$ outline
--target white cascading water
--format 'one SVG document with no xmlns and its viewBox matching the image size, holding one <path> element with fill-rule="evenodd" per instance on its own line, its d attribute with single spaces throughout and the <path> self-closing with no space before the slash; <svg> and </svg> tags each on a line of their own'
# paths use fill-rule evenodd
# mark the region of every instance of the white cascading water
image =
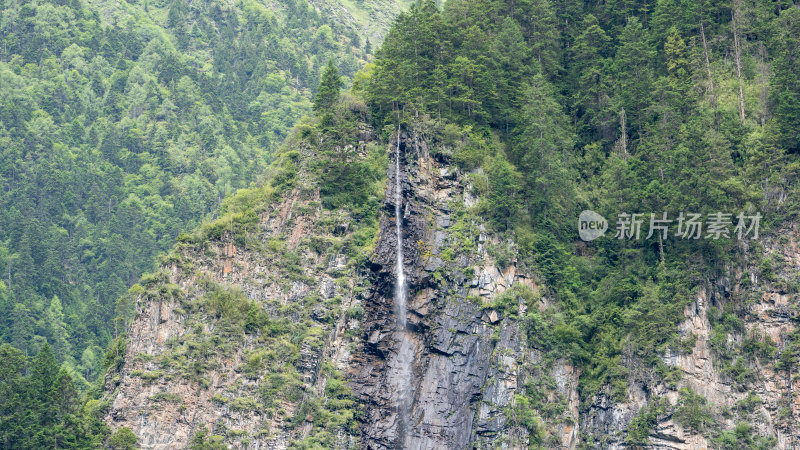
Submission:
<svg viewBox="0 0 800 450">
<path fill-rule="evenodd" d="M 397 248 L 396 253 L 395 317 L 396 331 L 398 347 L 395 362 L 395 374 L 393 382 L 397 395 L 397 439 L 396 448 L 408 448 L 408 433 L 410 429 L 408 423 L 413 395 L 412 390 L 412 371 L 414 352 L 407 327 L 407 290 L 404 266 L 402 226 L 402 189 L 401 178 L 400 129 L 398 128 L 395 159 L 395 211 Z"/>
<path fill-rule="evenodd" d="M 404 331 L 406 327 L 406 283 L 404 271 L 403 241 L 402 238 L 402 193 L 400 165 L 400 133 L 398 128 L 398 135 L 396 148 L 395 175 L 395 222 L 397 244 L 396 255 L 396 277 L 395 296 L 396 320 L 399 331 Z"/>
</svg>

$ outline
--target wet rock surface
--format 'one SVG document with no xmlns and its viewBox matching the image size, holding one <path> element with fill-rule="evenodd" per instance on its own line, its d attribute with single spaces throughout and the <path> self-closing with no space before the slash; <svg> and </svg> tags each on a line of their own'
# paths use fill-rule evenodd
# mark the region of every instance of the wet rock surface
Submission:
<svg viewBox="0 0 800 450">
<path fill-rule="evenodd" d="M 400 176 L 403 188 L 403 237 L 406 273 L 409 287 L 408 321 L 414 354 L 412 385 L 413 397 L 409 430 L 402 436 L 396 403 L 397 393 L 390 391 L 396 371 L 397 343 L 393 313 L 394 271 L 397 240 L 394 234 L 393 217 L 387 213 L 382 224 L 380 240 L 373 256 L 365 318 L 362 324 L 364 343 L 352 358 L 351 385 L 365 404 L 366 414 L 362 421 L 362 448 L 377 449 L 400 448 L 428 449 L 484 447 L 493 448 L 501 441 L 508 447 L 527 448 L 527 431 L 509 421 L 506 414 L 527 376 L 521 370 L 522 363 L 535 352 L 526 348 L 524 335 L 517 322 L 484 307 L 517 282 L 533 286 L 531 279 L 516 273 L 516 268 L 500 269 L 485 252 L 486 237 L 478 220 L 471 217 L 466 238 L 472 251 L 450 251 L 454 246 L 453 226 L 457 209 L 465 208 L 464 186 L 458 172 L 447 164 L 429 156 L 427 144 L 404 132 L 400 144 L 403 157 Z M 393 169 L 389 175 L 386 211 L 394 211 L 394 178 L 398 175 Z M 565 394 L 575 397 L 577 387 L 571 372 L 563 374 Z M 570 446 L 571 429 L 563 441 Z"/>
</svg>

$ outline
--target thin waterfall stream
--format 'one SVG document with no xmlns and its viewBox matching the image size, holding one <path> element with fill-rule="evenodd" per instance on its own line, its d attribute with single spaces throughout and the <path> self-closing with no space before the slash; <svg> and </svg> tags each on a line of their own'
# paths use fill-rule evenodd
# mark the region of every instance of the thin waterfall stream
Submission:
<svg viewBox="0 0 800 450">
<path fill-rule="evenodd" d="M 395 224 L 397 245 L 396 254 L 396 277 L 395 294 L 396 322 L 397 326 L 400 331 L 405 331 L 406 325 L 406 311 L 407 307 L 406 290 L 406 282 L 404 270 L 403 240 L 402 233 L 402 192 L 400 154 L 400 132 L 398 127 L 398 135 L 396 147 L 395 164 Z"/>
<path fill-rule="evenodd" d="M 402 218 L 402 206 L 403 196 L 402 191 L 401 170 L 400 129 L 398 128 L 395 156 L 395 204 L 396 258 L 395 309 L 396 339 L 398 346 L 395 363 L 397 376 L 394 383 L 397 394 L 397 437 L 396 448 L 407 448 L 407 439 L 410 429 L 409 420 L 413 395 L 411 382 L 414 352 L 407 327 L 407 286 L 404 267 Z"/>
</svg>

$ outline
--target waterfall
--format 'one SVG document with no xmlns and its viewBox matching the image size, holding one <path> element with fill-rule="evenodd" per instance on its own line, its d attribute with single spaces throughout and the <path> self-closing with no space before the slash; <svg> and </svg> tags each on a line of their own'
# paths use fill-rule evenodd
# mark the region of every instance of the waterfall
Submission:
<svg viewBox="0 0 800 450">
<path fill-rule="evenodd" d="M 397 437 L 396 448 L 407 448 L 408 433 L 410 429 L 408 422 L 411 410 L 411 401 L 413 397 L 412 378 L 412 371 L 414 356 L 414 351 L 407 327 L 407 286 L 404 267 L 402 224 L 402 203 L 403 199 L 401 177 L 400 128 L 398 128 L 395 157 L 395 220 L 396 242 L 396 273 L 395 296 L 395 316 L 396 334 L 398 346 L 395 361 L 395 374 L 393 384 L 397 394 Z"/>
<path fill-rule="evenodd" d="M 402 232 L 402 191 L 400 165 L 400 130 L 398 127 L 398 132 L 396 149 L 395 172 L 395 226 L 397 246 L 396 251 L 396 272 L 395 303 L 396 323 L 399 330 L 404 331 L 406 327 L 406 309 L 407 311 L 406 283 L 404 269 L 403 243 Z"/>
</svg>

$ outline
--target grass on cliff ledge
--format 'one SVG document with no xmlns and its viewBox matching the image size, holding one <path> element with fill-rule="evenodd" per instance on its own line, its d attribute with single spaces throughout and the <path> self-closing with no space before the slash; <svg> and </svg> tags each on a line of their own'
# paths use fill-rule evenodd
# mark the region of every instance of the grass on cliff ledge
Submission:
<svg viewBox="0 0 800 450">
<path fill-rule="evenodd" d="M 363 123 L 363 104 L 344 95 L 335 107 L 336 114 L 305 118 L 295 128 L 267 170 L 262 183 L 239 191 L 225 199 L 215 220 L 206 223 L 191 233 L 182 233 L 172 251 L 159 260 L 163 266 L 174 263 L 191 273 L 197 264 L 192 255 L 215 257 L 209 242 L 232 239 L 240 249 L 256 252 L 268 260 L 273 274 L 254 274 L 257 278 L 276 281 L 286 290 L 288 281 L 301 282 L 309 286 L 312 293 L 298 303 L 283 304 L 276 298 L 260 302 L 250 300 L 240 287 L 218 283 L 200 276 L 195 287 L 200 296 L 192 295 L 169 283 L 169 273 L 163 269 L 146 276 L 119 303 L 121 327 L 130 322 L 135 298 L 177 300 L 182 304 L 174 311 L 183 317 L 188 332 L 169 341 L 165 352 L 147 359 L 161 367 L 157 370 L 136 373 L 151 383 L 181 378 L 195 382 L 200 389 L 212 389 L 207 371 L 222 368 L 222 359 L 236 351 L 243 342 L 254 342 L 257 348 L 245 351 L 240 369 L 245 377 L 259 382 L 254 387 L 240 382 L 213 396 L 217 404 L 243 413 L 256 412 L 266 417 L 283 417 L 287 432 L 302 425 L 309 416 L 313 419 L 312 431 L 306 438 L 294 444 L 295 448 L 326 448 L 334 445 L 341 430 L 354 436 L 357 429 L 358 408 L 354 397 L 335 368 L 326 364 L 319 373 L 327 382 L 324 394 L 319 395 L 308 385 L 303 372 L 303 352 L 319 353 L 324 343 L 326 329 L 341 312 L 341 296 L 326 300 L 316 294 L 315 278 L 308 275 L 300 253 L 307 250 L 331 257 L 341 254 L 345 256 L 347 270 L 353 270 L 363 262 L 377 241 L 381 202 L 385 190 L 388 159 L 385 147 L 362 141 L 369 129 Z M 318 189 L 322 198 L 292 212 L 294 221 L 300 213 L 320 217 L 296 250 L 287 249 L 285 234 L 261 240 L 261 216 L 296 189 L 301 200 L 307 200 Z M 247 441 L 251 437 L 231 434 L 221 429 L 212 431 L 212 437 L 197 435 L 194 443 L 198 446 Z M 349 272 L 319 267 L 311 270 L 328 270 L 339 286 L 349 287 Z M 124 364 L 118 347 L 108 364 L 110 372 L 120 371 Z M 323 304 L 330 314 L 312 317 L 312 311 Z M 287 402 L 296 406 L 291 416 L 284 408 Z"/>
</svg>

